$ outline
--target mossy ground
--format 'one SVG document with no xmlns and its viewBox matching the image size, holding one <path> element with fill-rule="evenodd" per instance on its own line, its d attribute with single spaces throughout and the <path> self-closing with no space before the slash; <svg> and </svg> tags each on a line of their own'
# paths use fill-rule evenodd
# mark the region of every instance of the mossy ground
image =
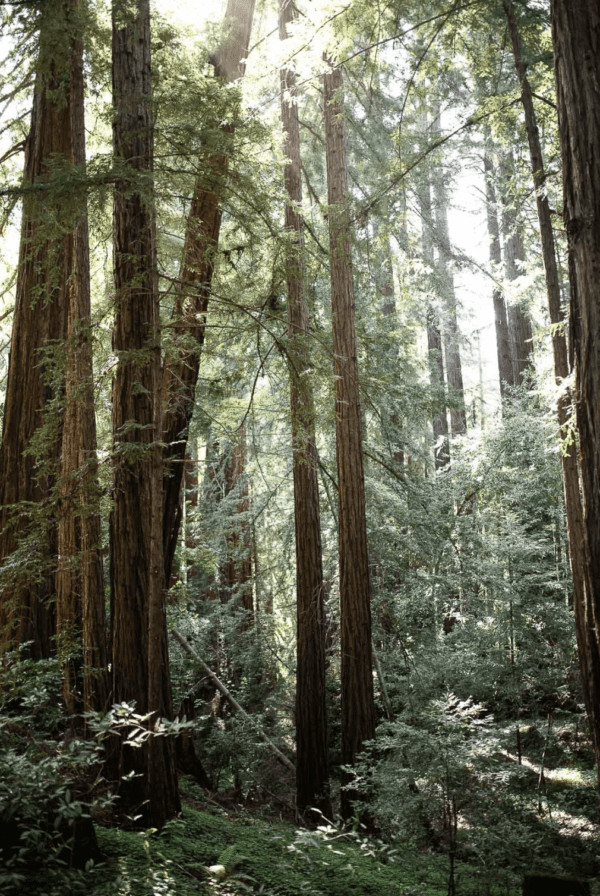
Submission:
<svg viewBox="0 0 600 896">
<path fill-rule="evenodd" d="M 392 851 L 381 843 L 331 829 L 328 833 L 301 829 L 289 822 L 263 818 L 243 812 L 198 808 L 201 804 L 190 795 L 202 799 L 200 789 L 192 787 L 189 791 L 182 818 L 169 823 L 159 835 L 109 828 L 97 828 L 98 840 L 107 861 L 91 873 L 86 892 L 92 896 L 192 896 L 231 896 L 248 893 L 264 896 L 447 896 L 449 863 L 446 856 L 417 851 L 407 845 Z M 488 876 L 484 886 L 477 868 L 457 863 L 458 892 L 462 894 L 507 894 L 507 887 L 518 884 L 515 878 L 503 873 L 495 884 Z"/>
<path fill-rule="evenodd" d="M 329 843 L 317 833 L 307 832 L 298 839 L 296 827 L 288 823 L 269 821 L 248 816 L 229 817 L 197 810 L 188 805 L 181 820 L 170 824 L 160 836 L 150 836 L 108 829 L 99 832 L 102 848 L 108 859 L 106 870 L 121 878 L 118 893 L 141 894 L 228 894 L 249 892 L 273 896 L 377 896 L 417 896 L 440 896 L 447 893 L 447 860 L 433 856 L 397 855 L 391 863 L 387 855 L 380 856 L 365 843 L 344 842 L 342 838 Z M 211 866 L 218 866 L 214 876 L 206 870 Z"/>
<path fill-rule="evenodd" d="M 418 849 L 413 843 L 395 844 L 393 849 L 376 840 L 369 840 L 351 831 L 329 830 L 308 830 L 277 818 L 271 807 L 250 811 L 232 803 L 223 808 L 207 799 L 199 787 L 182 778 L 183 816 L 169 823 L 161 833 L 128 831 L 113 827 L 96 827 L 98 842 L 106 861 L 88 871 L 66 876 L 43 874 L 29 879 L 24 887 L 0 891 L 21 896 L 62 896 L 240 896 L 245 893 L 260 896 L 446 896 L 449 892 L 449 857 L 443 853 Z M 456 896 L 517 896 L 521 891 L 521 875 L 508 868 L 492 869 L 472 856 L 470 862 L 455 862 Z M 584 781 L 556 777 L 554 804 L 574 798 Z M 586 874 L 579 856 L 578 868 L 564 869 L 572 873 Z M 600 883 L 592 883 L 593 896 L 600 896 Z M 585 840 L 578 839 L 573 847 L 582 847 Z M 556 830 L 556 842 L 565 838 Z"/>
</svg>

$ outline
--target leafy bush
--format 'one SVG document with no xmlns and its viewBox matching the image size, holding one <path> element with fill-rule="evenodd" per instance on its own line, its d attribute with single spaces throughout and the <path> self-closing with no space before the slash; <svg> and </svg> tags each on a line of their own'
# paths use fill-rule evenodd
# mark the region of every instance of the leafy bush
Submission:
<svg viewBox="0 0 600 896">
<path fill-rule="evenodd" d="M 79 879 L 74 869 L 87 863 L 90 868 L 99 856 L 90 815 L 93 800 L 91 783 L 94 766 L 98 763 L 99 745 L 68 736 L 69 720 L 55 696 L 60 692 L 61 677 L 57 660 L 38 661 L 24 660 L 15 652 L 5 657 L 0 674 L 0 894 L 17 891 L 38 872 L 43 872 L 47 894 L 56 886 L 56 893 L 71 891 Z"/>
</svg>

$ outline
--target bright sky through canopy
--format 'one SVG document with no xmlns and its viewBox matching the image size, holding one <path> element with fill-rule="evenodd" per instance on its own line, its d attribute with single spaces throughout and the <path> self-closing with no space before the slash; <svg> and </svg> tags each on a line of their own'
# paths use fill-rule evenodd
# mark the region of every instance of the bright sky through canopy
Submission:
<svg viewBox="0 0 600 896">
<path fill-rule="evenodd" d="M 166 15 L 175 19 L 182 24 L 188 26 L 196 26 L 200 28 L 208 21 L 217 21 L 221 19 L 225 8 L 224 0 L 201 0 L 194 2 L 190 0 L 154 0 L 154 4 L 157 10 Z"/>
</svg>

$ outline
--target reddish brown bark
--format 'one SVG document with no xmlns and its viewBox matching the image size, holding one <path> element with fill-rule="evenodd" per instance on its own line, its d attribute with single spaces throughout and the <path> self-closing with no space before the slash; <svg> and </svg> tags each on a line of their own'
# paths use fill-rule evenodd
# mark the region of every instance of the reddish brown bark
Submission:
<svg viewBox="0 0 600 896">
<path fill-rule="evenodd" d="M 61 376 L 52 370 L 51 349 L 65 340 L 67 329 L 68 278 L 72 268 L 74 247 L 71 220 L 52 186 L 51 158 L 71 160 L 71 143 L 68 8 L 61 3 L 48 3 L 40 22 L 40 46 L 29 136 L 26 141 L 22 222 L 15 305 L 0 454 L 0 560 L 2 564 L 0 614 L 0 639 L 6 648 L 30 640 L 33 658 L 47 657 L 54 651 L 55 613 L 51 599 L 54 595 L 57 542 L 54 489 L 59 461 L 61 436 L 59 416 L 51 410 L 53 402 L 60 399 Z"/>
<path fill-rule="evenodd" d="M 325 628 L 320 516 L 314 405 L 309 350 L 309 314 L 305 294 L 303 247 L 304 222 L 301 211 L 302 194 L 300 136 L 295 75 L 289 68 L 281 71 L 281 115 L 285 141 L 284 146 L 286 161 L 284 173 L 287 196 L 285 222 L 290 240 L 286 265 L 288 338 L 294 489 L 297 613 L 296 734 L 296 783 L 297 805 L 300 810 L 314 806 L 331 818 L 328 778 L 328 747 L 325 668 Z M 287 26 L 293 19 L 293 0 L 280 0 L 279 15 L 280 39 L 286 40 Z"/>
<path fill-rule="evenodd" d="M 351 237 L 349 220 L 342 71 L 340 66 L 333 66 L 324 77 L 324 99 L 329 216 L 331 289 L 335 383 L 336 389 L 336 442 L 339 495 L 339 537 L 341 658 L 342 764 L 352 766 L 366 743 L 374 737 L 375 727 L 371 635 L 371 592 L 368 556 L 359 388 L 355 323 L 355 305 L 351 258 Z M 352 791 L 342 790 L 341 814 L 347 819 L 352 813 Z"/>
<path fill-rule="evenodd" d="M 66 705 L 73 711 L 79 704 L 84 711 L 107 709 L 108 693 L 104 598 L 104 572 L 100 553 L 101 537 L 96 452 L 97 445 L 94 406 L 92 352 L 90 333 L 90 272 L 88 224 L 84 198 L 75 227 L 72 258 L 63 260 L 68 266 L 67 358 L 60 471 L 58 529 L 58 548 L 59 560 L 56 578 L 57 633 L 83 640 L 81 663 L 66 662 L 64 694 Z M 83 42 L 75 36 L 71 44 L 69 92 L 71 160 L 84 174 L 85 166 L 85 146 Z M 76 13 L 80 4 L 73 2 L 73 8 Z M 75 699 L 81 687 L 82 697 Z"/>
<path fill-rule="evenodd" d="M 123 173 L 114 193 L 114 273 L 116 309 L 113 334 L 113 350 L 118 359 L 113 388 L 113 507 L 110 520 L 113 702 L 135 702 L 138 713 L 152 712 L 170 719 L 172 712 L 168 662 L 161 528 L 162 520 L 162 471 L 160 447 L 161 415 L 159 315 L 155 228 L 152 190 L 153 128 L 151 105 L 150 13 L 148 0 L 137 0 L 134 8 L 115 0 L 113 11 L 113 140 L 115 157 Z M 159 827 L 180 811 L 172 739 L 151 737 L 147 749 L 121 748 L 119 775 L 134 769 L 139 775 L 120 787 L 120 810 L 139 813 L 144 824 Z"/>
<path fill-rule="evenodd" d="M 563 161 L 564 217 L 569 243 L 569 264 L 571 287 L 571 313 L 570 318 L 572 353 L 576 377 L 575 392 L 583 494 L 583 536 L 580 555 L 570 560 L 579 566 L 578 573 L 584 580 L 585 600 L 575 608 L 578 625 L 579 654 L 585 700 L 598 766 L 600 770 L 600 335 L 600 119 L 597 88 L 600 78 L 600 12 L 596 0 L 552 0 L 552 21 L 560 142 Z"/>
</svg>

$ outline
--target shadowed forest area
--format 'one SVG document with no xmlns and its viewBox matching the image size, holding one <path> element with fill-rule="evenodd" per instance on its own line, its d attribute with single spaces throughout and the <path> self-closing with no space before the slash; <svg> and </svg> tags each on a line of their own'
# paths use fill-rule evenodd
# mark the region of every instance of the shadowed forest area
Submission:
<svg viewBox="0 0 600 896">
<path fill-rule="evenodd" d="M 0 7 L 0 894 L 99 896 L 370 896 L 600 896 L 600 591 L 600 11 L 597 0 L 239 0 L 184 5 L 168 0 L 16 0 Z"/>
</svg>

